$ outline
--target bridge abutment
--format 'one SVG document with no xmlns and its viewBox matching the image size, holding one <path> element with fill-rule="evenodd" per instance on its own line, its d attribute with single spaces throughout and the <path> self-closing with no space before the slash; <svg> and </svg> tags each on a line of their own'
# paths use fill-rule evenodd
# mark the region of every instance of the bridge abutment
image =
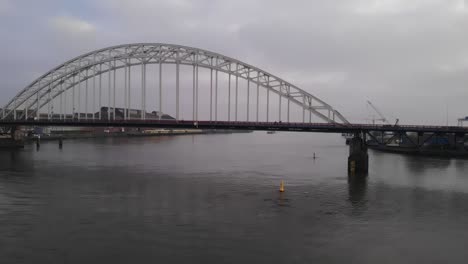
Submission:
<svg viewBox="0 0 468 264">
<path fill-rule="evenodd" d="M 348 160 L 348 172 L 352 175 L 366 175 L 368 171 L 368 159 L 369 161 L 367 146 L 364 140 L 360 136 L 356 136 L 351 139 L 349 146 L 350 150 Z"/>
</svg>

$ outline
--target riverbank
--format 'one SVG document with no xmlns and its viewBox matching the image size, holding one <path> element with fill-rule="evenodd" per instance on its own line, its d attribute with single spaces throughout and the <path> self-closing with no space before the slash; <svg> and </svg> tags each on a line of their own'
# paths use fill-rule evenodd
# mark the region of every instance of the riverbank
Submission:
<svg viewBox="0 0 468 264">
<path fill-rule="evenodd" d="M 40 140 L 43 141 L 74 139 L 100 138 L 117 137 L 143 137 L 166 136 L 178 136 L 183 135 L 206 134 L 220 134 L 243 133 L 251 133 L 252 131 L 244 130 L 212 130 L 190 129 L 180 130 L 160 129 L 155 130 L 147 130 L 124 132 L 99 132 L 77 133 L 65 133 L 61 134 L 57 133 L 45 135 L 40 135 Z M 39 137 L 35 136 L 31 136 L 26 138 L 27 143 L 28 142 L 34 141 Z"/>
</svg>

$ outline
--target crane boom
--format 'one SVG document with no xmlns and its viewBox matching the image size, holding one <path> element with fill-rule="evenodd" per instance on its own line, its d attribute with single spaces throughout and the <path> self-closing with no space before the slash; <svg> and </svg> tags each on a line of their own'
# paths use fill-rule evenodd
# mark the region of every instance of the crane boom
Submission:
<svg viewBox="0 0 468 264">
<path fill-rule="evenodd" d="M 377 119 L 387 124 L 389 124 L 388 120 L 385 117 L 377 107 L 375 107 L 368 99 L 367 101 L 368 105 L 380 116 L 380 119 Z"/>
</svg>

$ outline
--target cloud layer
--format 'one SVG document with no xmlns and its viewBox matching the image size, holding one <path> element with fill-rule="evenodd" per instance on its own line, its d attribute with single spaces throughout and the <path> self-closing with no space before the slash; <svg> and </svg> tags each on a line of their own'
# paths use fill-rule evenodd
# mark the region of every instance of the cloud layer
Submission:
<svg viewBox="0 0 468 264">
<path fill-rule="evenodd" d="M 0 34 L 9 38 L 1 43 L 3 54 L 0 63 L 3 85 L 0 98 L 1 105 L 39 75 L 64 61 L 88 51 L 116 44 L 138 42 L 167 42 L 199 47 L 237 58 L 273 73 L 320 97 L 337 108 L 350 119 L 361 122 L 371 114 L 364 104 L 369 99 L 390 117 L 397 117 L 405 123 L 445 124 L 448 105 L 450 123 L 455 125 L 457 117 L 468 115 L 466 100 L 468 96 L 468 4 L 462 0 L 330 0 L 260 1 L 164 0 L 127 0 L 69 1 L 45 0 L 40 3 L 0 0 Z"/>
</svg>

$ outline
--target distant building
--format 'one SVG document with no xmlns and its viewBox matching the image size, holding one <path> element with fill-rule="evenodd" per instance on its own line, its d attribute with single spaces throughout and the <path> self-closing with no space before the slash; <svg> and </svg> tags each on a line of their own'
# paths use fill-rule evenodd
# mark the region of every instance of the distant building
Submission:
<svg viewBox="0 0 468 264">
<path fill-rule="evenodd" d="M 68 120 L 73 119 L 99 119 L 99 115 L 104 120 L 108 119 L 108 112 L 110 112 L 110 118 L 113 119 L 114 108 L 110 107 L 101 107 L 100 112 L 90 113 L 85 113 L 63 114 L 51 112 L 50 114 L 46 113 L 39 113 L 38 117 L 35 110 L 28 110 L 26 114 L 27 118 L 31 120 L 39 118 L 41 120 L 51 119 L 55 120 L 64 119 Z M 145 119 L 156 120 L 176 120 L 172 116 L 158 111 L 153 111 L 149 113 L 145 113 Z M 115 108 L 115 120 L 121 120 L 125 119 L 125 114 L 127 109 L 121 108 Z M 137 109 L 129 109 L 129 115 L 130 119 L 141 119 L 142 115 L 142 111 Z M 24 116 L 24 110 L 16 110 L 16 115 L 18 118 Z M 0 107 L 0 118 L 3 113 L 3 109 Z M 6 115 L 6 109 L 5 110 Z"/>
<path fill-rule="evenodd" d="M 146 112 L 145 115 L 145 119 L 156 120 L 174 120 L 176 119 L 171 116 L 158 111 L 154 111 L 150 113 Z M 114 108 L 110 107 L 102 107 L 100 112 L 101 114 L 101 119 L 107 119 L 109 115 L 110 116 L 112 120 L 113 118 Z M 128 108 L 129 114 L 130 119 L 141 119 L 142 115 L 142 111 L 141 110 L 133 109 L 129 109 Z M 127 109 L 121 108 L 115 108 L 115 119 L 117 120 L 121 120 L 125 119 L 125 112 Z M 99 112 L 95 114 L 97 119 L 99 116 Z M 92 115 L 91 113 L 91 117 L 92 119 Z"/>
<path fill-rule="evenodd" d="M 94 128 L 90 127 L 64 127 L 60 126 L 56 127 L 51 126 L 49 127 L 33 127 L 23 126 L 21 130 L 36 134 L 45 134 L 68 133 L 102 133 L 132 131 L 141 129 L 135 128 L 104 128 L 98 127 Z M 111 120 L 113 120 L 114 108 L 110 107 L 101 107 L 100 111 L 93 113 L 79 113 L 69 114 L 49 113 L 39 113 L 39 120 L 45 120 L 49 119 L 54 120 L 75 120 L 79 119 L 84 120 L 97 120 L 100 116 L 102 120 L 107 120 L 110 115 Z M 145 113 L 145 118 L 148 120 L 176 120 L 171 116 L 158 111 L 153 111 L 149 113 Z M 129 118 L 136 120 L 141 119 L 142 111 L 135 109 L 129 109 Z M 124 120 L 126 108 L 115 108 L 115 120 Z M 36 120 L 38 116 L 36 112 L 32 110 L 27 110 L 27 116 L 29 120 Z M 17 117 L 23 116 L 24 110 L 17 110 L 16 113 Z M 4 110 L 0 108 L 0 116 Z"/>
</svg>

